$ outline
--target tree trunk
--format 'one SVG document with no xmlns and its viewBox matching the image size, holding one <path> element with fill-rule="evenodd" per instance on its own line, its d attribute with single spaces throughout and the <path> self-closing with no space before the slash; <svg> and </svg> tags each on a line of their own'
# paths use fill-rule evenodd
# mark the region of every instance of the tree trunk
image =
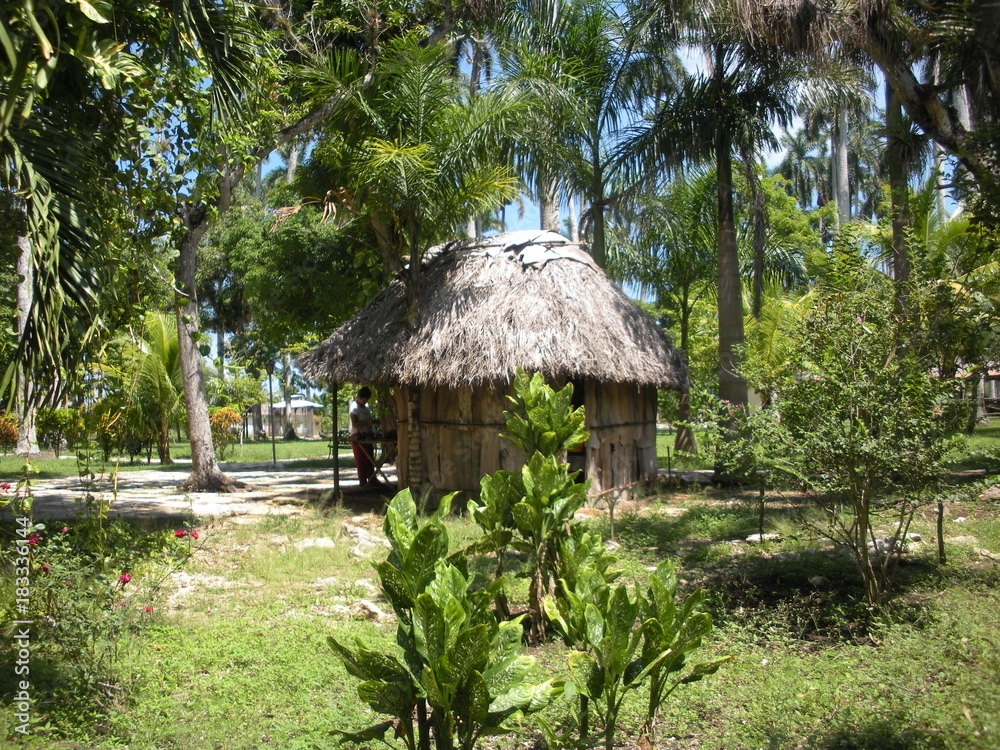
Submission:
<svg viewBox="0 0 1000 750">
<path fill-rule="evenodd" d="M 297 140 L 292 140 L 289 145 L 289 151 L 286 163 L 286 183 L 291 184 L 293 181 L 297 168 L 299 153 L 299 144 Z"/>
<path fill-rule="evenodd" d="M 755 161 L 747 153 L 743 159 L 747 181 L 750 188 L 753 211 L 753 254 L 752 301 L 751 308 L 753 317 L 759 320 L 761 314 L 763 293 L 764 257 L 767 238 L 767 212 L 765 200 L 756 169 Z"/>
<path fill-rule="evenodd" d="M 540 229 L 558 233 L 560 229 L 559 222 L 558 188 L 555 177 L 545 168 L 539 168 L 538 190 L 540 221 Z"/>
<path fill-rule="evenodd" d="M 600 136 L 595 132 L 592 136 L 592 167 L 593 171 L 591 193 L 592 232 L 590 246 L 590 253 L 596 264 L 602 268 L 606 267 L 606 237 L 603 170 L 600 161 Z"/>
<path fill-rule="evenodd" d="M 717 273 L 719 341 L 719 395 L 721 399 L 737 406 L 747 405 L 748 400 L 747 384 L 739 372 L 740 363 L 737 351 L 744 343 L 744 329 L 742 295 L 735 225 L 731 147 L 728 135 L 721 126 L 716 133 L 716 145 L 718 220 L 718 264 Z"/>
<path fill-rule="evenodd" d="M 292 369 L 291 354 L 288 350 L 282 353 L 282 394 L 284 402 L 284 407 L 282 415 L 281 435 L 287 435 L 292 422 L 290 405 L 292 393 Z"/>
<path fill-rule="evenodd" d="M 219 366 L 218 371 L 218 376 L 221 381 L 225 382 L 226 378 L 225 363 L 225 351 L 226 347 L 224 330 L 221 326 L 217 332 L 217 350 Z"/>
<path fill-rule="evenodd" d="M 675 438 L 674 450 L 676 454 L 682 453 L 694 456 L 698 454 L 697 442 L 691 424 L 693 417 L 689 391 L 686 389 L 680 393 L 678 408 L 678 422 L 684 423 L 677 427 Z"/>
<path fill-rule="evenodd" d="M 905 157 L 905 149 L 902 138 L 902 131 L 905 126 L 899 98 L 895 95 L 892 88 L 886 86 L 886 118 L 888 174 L 892 207 L 892 251 L 893 275 L 896 285 L 896 309 L 899 314 L 905 314 L 908 306 L 906 287 L 910 274 L 908 242 L 906 234 L 911 222 L 909 209 L 907 176 L 908 168 Z"/>
<path fill-rule="evenodd" d="M 18 436 L 15 454 L 28 456 L 39 453 L 35 423 L 36 413 L 35 393 L 30 373 L 25 372 L 17 390 L 19 398 L 18 411 Z M 23 336 L 27 326 L 34 295 L 34 269 L 30 239 L 26 237 L 17 237 L 18 248 L 17 271 L 19 278 L 16 290 L 16 297 L 18 309 L 18 337 Z"/>
<path fill-rule="evenodd" d="M 675 453 L 685 453 L 696 456 L 698 452 L 697 442 L 691 424 L 693 420 L 689 389 L 681 391 L 678 407 L 678 421 L 684 423 L 677 427 L 674 449 Z M 691 307 L 686 288 L 682 295 L 681 305 L 680 336 L 680 348 L 686 361 L 689 342 L 689 333 Z"/>
<path fill-rule="evenodd" d="M 184 296 L 177 298 L 178 339 L 192 460 L 192 470 L 187 480 L 180 485 L 182 490 L 229 492 L 243 486 L 225 475 L 217 465 L 208 414 L 208 405 L 199 342 L 198 304 L 195 279 L 198 246 L 208 227 L 206 208 L 182 206 L 181 213 L 187 231 L 180 243 L 178 286 Z"/>
<path fill-rule="evenodd" d="M 159 461 L 161 465 L 168 465 L 172 464 L 169 448 L 170 442 L 170 425 L 168 419 L 162 419 L 157 437 L 157 443 L 156 447 Z"/>
<path fill-rule="evenodd" d="M 568 211 L 569 237 L 572 242 L 579 243 L 580 239 L 579 214 L 577 206 L 577 197 L 571 193 L 568 197 Z"/>
<path fill-rule="evenodd" d="M 834 188 L 838 210 L 838 219 L 839 225 L 845 224 L 851 220 L 851 197 L 848 160 L 849 153 L 848 140 L 848 115 L 846 106 L 839 108 L 835 129 L 835 147 L 834 158 L 836 165 Z"/>
</svg>

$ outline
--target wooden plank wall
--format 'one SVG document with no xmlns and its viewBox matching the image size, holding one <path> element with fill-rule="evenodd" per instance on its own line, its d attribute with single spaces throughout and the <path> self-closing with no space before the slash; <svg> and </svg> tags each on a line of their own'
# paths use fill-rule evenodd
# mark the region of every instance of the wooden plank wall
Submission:
<svg viewBox="0 0 1000 750">
<path fill-rule="evenodd" d="M 499 386 L 483 386 L 475 389 L 468 387 L 454 389 L 441 387 L 415 389 L 397 388 L 400 486 L 419 486 L 426 482 L 438 492 L 464 491 L 471 494 L 477 494 L 483 476 L 501 469 L 517 471 L 524 462 L 524 453 L 498 436 L 505 426 L 502 414 L 507 405 L 505 397 L 506 388 Z M 420 485 L 416 483 L 417 465 L 411 458 L 418 450 L 423 477 Z M 415 411 L 417 415 L 419 443 L 415 442 L 412 426 Z"/>
<path fill-rule="evenodd" d="M 587 413 L 587 428 L 590 433 L 586 451 L 586 476 L 592 480 L 590 494 L 595 495 L 613 487 L 626 485 L 644 479 L 658 470 L 655 424 L 656 412 L 656 388 L 623 384 L 586 382 L 585 406 Z"/>
<path fill-rule="evenodd" d="M 505 426 L 501 412 L 507 407 L 506 388 L 499 386 L 484 386 L 477 388 L 396 388 L 397 428 L 399 442 L 397 468 L 401 486 L 422 487 L 427 483 L 437 492 L 463 491 L 471 495 L 478 493 L 481 478 L 500 469 L 517 472 L 525 460 L 523 452 L 498 436 Z M 656 389 L 649 387 L 587 382 L 585 386 L 585 404 L 590 435 L 586 449 L 586 477 L 592 479 L 591 495 L 640 480 L 656 472 L 658 468 L 655 443 Z M 415 435 L 412 430 L 415 414 L 419 427 Z"/>
</svg>

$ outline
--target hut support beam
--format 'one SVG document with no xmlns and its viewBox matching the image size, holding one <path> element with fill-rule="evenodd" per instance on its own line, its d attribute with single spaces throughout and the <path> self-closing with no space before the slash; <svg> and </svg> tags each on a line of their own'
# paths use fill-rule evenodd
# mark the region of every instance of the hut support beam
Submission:
<svg viewBox="0 0 1000 750">
<path fill-rule="evenodd" d="M 410 488 L 418 490 L 425 484 L 424 462 L 421 448 L 420 403 L 420 391 L 418 387 L 409 388 L 407 405 L 408 419 L 408 428 L 407 483 Z"/>
</svg>

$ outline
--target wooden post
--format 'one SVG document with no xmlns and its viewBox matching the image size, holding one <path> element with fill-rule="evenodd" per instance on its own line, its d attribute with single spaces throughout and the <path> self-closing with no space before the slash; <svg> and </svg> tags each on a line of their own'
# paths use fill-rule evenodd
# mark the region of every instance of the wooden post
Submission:
<svg viewBox="0 0 1000 750">
<path fill-rule="evenodd" d="M 334 500 L 339 502 L 340 496 L 339 448 L 339 383 L 332 383 L 333 402 L 332 421 L 332 441 L 334 477 Z"/>
<path fill-rule="evenodd" d="M 425 484 L 425 473 L 423 463 L 423 457 L 421 449 L 420 410 L 420 389 L 416 386 L 409 388 L 408 409 L 408 454 L 407 458 L 408 470 L 408 486 L 418 491 Z"/>
</svg>

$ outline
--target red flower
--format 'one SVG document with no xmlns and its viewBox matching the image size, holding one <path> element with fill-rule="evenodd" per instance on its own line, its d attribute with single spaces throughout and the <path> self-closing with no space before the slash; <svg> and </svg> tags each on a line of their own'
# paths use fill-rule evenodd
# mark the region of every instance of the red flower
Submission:
<svg viewBox="0 0 1000 750">
<path fill-rule="evenodd" d="M 200 537 L 199 536 L 197 531 L 192 530 L 190 533 L 191 538 L 196 540 Z"/>
<path fill-rule="evenodd" d="M 147 606 L 146 608 L 145 606 L 145 612 L 150 613 L 154 612 L 152 608 Z"/>
<path fill-rule="evenodd" d="M 46 564 L 42 564 L 38 567 L 42 573 L 46 574 L 50 573 L 50 568 Z"/>
<path fill-rule="evenodd" d="M 5 483 L 0 484 L 0 490 L 7 491 L 11 489 L 11 485 L 9 483 L 3 482 Z"/>
<path fill-rule="evenodd" d="M 128 583 L 133 579 L 129 573 L 123 573 L 119 578 L 120 582 L 123 586 Z"/>
<path fill-rule="evenodd" d="M 182 538 L 188 535 L 188 532 L 185 530 L 177 530 L 173 533 L 175 533 L 175 537 L 180 538 Z"/>
<path fill-rule="evenodd" d="M 31 546 L 37 546 L 39 542 L 37 536 L 33 536 L 28 539 L 28 545 Z"/>
</svg>

